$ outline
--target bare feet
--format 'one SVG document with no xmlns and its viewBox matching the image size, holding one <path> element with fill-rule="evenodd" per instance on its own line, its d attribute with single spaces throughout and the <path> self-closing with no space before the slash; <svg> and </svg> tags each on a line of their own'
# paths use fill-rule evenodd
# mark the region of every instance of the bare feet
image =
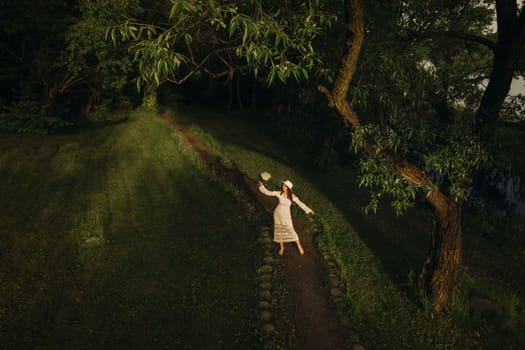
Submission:
<svg viewBox="0 0 525 350">
<path fill-rule="evenodd" d="M 299 240 L 298 240 L 294 242 L 296 243 L 299 253 L 301 254 L 299 255 L 304 255 L 304 250 Z"/>
</svg>

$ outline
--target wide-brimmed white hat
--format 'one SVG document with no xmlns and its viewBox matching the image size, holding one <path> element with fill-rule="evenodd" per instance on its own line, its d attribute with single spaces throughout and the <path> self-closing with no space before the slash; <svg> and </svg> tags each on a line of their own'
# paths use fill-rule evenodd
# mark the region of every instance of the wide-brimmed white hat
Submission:
<svg viewBox="0 0 525 350">
<path fill-rule="evenodd" d="M 288 187 L 290 189 L 294 188 L 293 187 L 293 183 L 291 181 L 287 180 L 281 182 Z"/>
</svg>

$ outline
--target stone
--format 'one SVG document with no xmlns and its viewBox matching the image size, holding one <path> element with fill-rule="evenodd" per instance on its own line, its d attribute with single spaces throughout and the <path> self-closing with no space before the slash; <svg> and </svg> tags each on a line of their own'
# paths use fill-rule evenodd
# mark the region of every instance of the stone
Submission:
<svg viewBox="0 0 525 350">
<path fill-rule="evenodd" d="M 272 273 L 273 271 L 273 270 L 272 266 L 268 265 L 263 265 L 257 269 L 257 273 L 259 274 L 268 273 Z"/>
<path fill-rule="evenodd" d="M 274 261 L 273 257 L 269 256 L 265 256 L 263 259 L 263 262 L 266 264 L 272 264 Z"/>
<path fill-rule="evenodd" d="M 341 297 L 343 295 L 342 291 L 338 288 L 331 288 L 330 291 L 330 295 L 334 297 Z"/>
<path fill-rule="evenodd" d="M 265 249 L 263 256 L 266 257 L 273 257 L 273 254 L 271 249 Z"/>
<path fill-rule="evenodd" d="M 263 244 L 263 253 L 266 254 L 268 253 L 266 252 L 268 252 L 273 255 L 274 249 L 273 245 L 269 244 L 265 244 L 264 246 Z"/>
<path fill-rule="evenodd" d="M 272 280 L 272 276 L 269 274 L 260 274 L 257 279 L 258 279 L 259 282 L 268 282 Z"/>
<path fill-rule="evenodd" d="M 261 238 L 271 238 L 270 233 L 267 231 L 263 231 L 262 235 L 261 233 Z"/>
<path fill-rule="evenodd" d="M 271 303 L 265 300 L 259 302 L 259 308 L 262 309 L 270 309 L 271 307 Z"/>
<path fill-rule="evenodd" d="M 331 275 L 340 276 L 340 272 L 341 273 L 339 268 L 337 267 L 333 267 L 331 268 L 330 269 L 330 273 Z"/>
<path fill-rule="evenodd" d="M 86 245 L 91 246 L 100 246 L 104 244 L 104 240 L 102 238 L 93 236 L 88 238 L 84 241 Z"/>
<path fill-rule="evenodd" d="M 327 260 L 326 265 L 330 268 L 336 268 L 337 266 L 337 265 L 334 261 L 330 260 Z"/>
<path fill-rule="evenodd" d="M 269 323 L 266 323 L 262 325 L 262 329 L 263 333 L 268 334 L 275 332 L 275 328 L 273 324 Z"/>
<path fill-rule="evenodd" d="M 326 265 L 326 261 L 330 261 L 332 259 L 331 255 L 325 254 L 323 254 L 323 259 L 325 262 Z"/>
<path fill-rule="evenodd" d="M 269 237 L 263 237 L 265 238 L 261 238 L 260 241 L 261 244 L 271 244 L 272 242 L 271 238 Z"/>
<path fill-rule="evenodd" d="M 259 284 L 260 289 L 264 290 L 265 289 L 271 289 L 271 283 L 269 282 L 262 282 L 261 284 L 260 282 L 260 286 Z"/>
<path fill-rule="evenodd" d="M 338 288 L 340 283 L 338 278 L 336 277 L 329 277 L 328 282 L 329 287 L 332 288 Z"/>
<path fill-rule="evenodd" d="M 330 278 L 339 279 L 339 275 L 332 272 L 331 271 L 328 275 L 329 280 Z"/>
<path fill-rule="evenodd" d="M 340 305 L 343 301 L 342 297 L 335 297 L 331 296 L 330 298 L 333 304 L 337 305 L 336 306 Z"/>
<path fill-rule="evenodd" d="M 259 313 L 259 320 L 264 323 L 266 323 L 270 321 L 272 317 L 272 315 L 270 311 L 264 310 Z"/>
<path fill-rule="evenodd" d="M 270 301 L 271 299 L 271 292 L 268 290 L 263 290 L 259 292 L 259 298 L 263 300 Z"/>
</svg>

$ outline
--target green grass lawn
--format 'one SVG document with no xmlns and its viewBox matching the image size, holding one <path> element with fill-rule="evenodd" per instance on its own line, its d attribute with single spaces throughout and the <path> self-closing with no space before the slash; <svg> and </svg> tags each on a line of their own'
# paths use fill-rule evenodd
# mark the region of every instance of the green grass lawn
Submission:
<svg viewBox="0 0 525 350">
<path fill-rule="evenodd" d="M 253 349 L 259 345 L 254 333 L 255 319 L 254 245 L 258 225 L 248 220 L 230 188 L 205 168 L 188 147 L 165 123 L 148 112 L 135 112 L 127 123 L 65 135 L 41 136 L 0 135 L 0 348 L 63 349 Z"/>
<path fill-rule="evenodd" d="M 364 215 L 362 208 L 367 204 L 368 194 L 357 187 L 357 173 L 355 169 L 333 166 L 325 173 L 314 170 L 304 147 L 270 128 L 270 119 L 252 118 L 248 114 L 212 112 L 174 105 L 170 112 L 177 121 L 192 130 L 206 144 L 224 157 L 233 161 L 254 179 L 263 170 L 270 172 L 275 183 L 288 177 L 294 182 L 296 193 L 318 213 L 317 219 L 324 229 L 319 239 L 327 242 L 341 267 L 347 290 L 345 294 L 351 308 L 346 311 L 355 322 L 363 344 L 372 349 L 467 349 L 520 348 L 525 342 L 519 329 L 525 318 L 521 306 L 523 302 L 523 285 L 516 283 L 510 288 L 508 279 L 501 278 L 501 270 L 521 271 L 523 257 L 515 259 L 512 265 L 498 266 L 499 253 L 491 250 L 492 242 L 472 236 L 472 230 L 465 229 L 464 251 L 468 274 L 462 277 L 461 292 L 453 310 L 447 316 L 437 317 L 422 307 L 416 291 L 409 281 L 409 274 L 418 273 L 425 257 L 430 237 L 430 213 L 421 202 L 404 216 L 397 217 L 387 204 L 380 207 L 377 215 Z M 475 291 L 486 301 L 490 299 L 489 309 L 500 309 L 499 315 L 480 315 L 470 309 L 465 294 Z M 513 246 L 503 251 L 516 251 Z M 479 263 L 471 268 L 474 261 Z"/>
</svg>

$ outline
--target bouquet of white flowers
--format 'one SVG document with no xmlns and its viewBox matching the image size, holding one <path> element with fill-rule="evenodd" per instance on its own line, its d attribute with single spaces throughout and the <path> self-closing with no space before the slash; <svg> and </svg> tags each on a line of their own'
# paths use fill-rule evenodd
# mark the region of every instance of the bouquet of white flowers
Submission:
<svg viewBox="0 0 525 350">
<path fill-rule="evenodd" d="M 263 171 L 260 175 L 261 180 L 266 181 L 270 180 L 271 178 L 271 174 L 265 171 Z"/>
</svg>

